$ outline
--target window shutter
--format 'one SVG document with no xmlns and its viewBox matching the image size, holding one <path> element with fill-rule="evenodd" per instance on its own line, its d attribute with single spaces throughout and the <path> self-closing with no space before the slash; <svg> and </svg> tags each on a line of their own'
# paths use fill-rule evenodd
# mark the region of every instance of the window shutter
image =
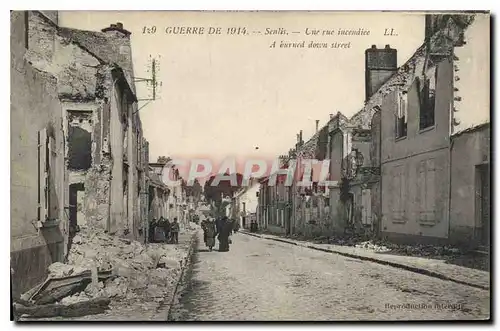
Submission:
<svg viewBox="0 0 500 331">
<path fill-rule="evenodd" d="M 55 139 L 53 136 L 48 136 L 48 155 L 47 184 L 46 188 L 47 196 L 47 200 L 48 218 L 52 219 L 57 218 L 57 204 L 53 202 L 56 200 L 56 192 L 51 192 L 51 187 L 55 187 L 55 177 L 56 173 L 55 172 L 57 161 L 57 151 Z M 52 186 L 49 184 L 52 183 Z"/>
<path fill-rule="evenodd" d="M 47 220 L 48 214 L 48 159 L 47 132 L 47 128 L 45 128 L 38 132 L 38 165 L 39 173 L 38 177 L 39 181 L 38 215 L 38 221 L 44 222 Z"/>
<path fill-rule="evenodd" d="M 399 167 L 395 167 L 394 182 L 394 187 L 392 193 L 393 198 L 394 196 L 394 213 L 395 211 L 394 219 L 398 221 L 400 221 L 402 217 L 401 216 L 401 194 L 400 196 L 401 188 L 401 182 L 400 171 Z"/>
<path fill-rule="evenodd" d="M 425 213 L 426 211 L 425 220 L 427 222 L 434 223 L 436 222 L 435 213 L 436 198 L 435 191 L 436 185 L 435 180 L 436 182 L 435 169 L 435 164 L 433 159 L 429 159 L 427 162 L 426 181 L 425 179 L 426 185 L 426 202 L 425 204 L 426 208 Z"/>
<path fill-rule="evenodd" d="M 420 221 L 425 221 L 424 214 L 426 210 L 426 198 L 425 194 L 426 190 L 426 166 L 425 161 L 421 161 L 419 164 L 418 171 L 418 195 L 419 217 Z"/>
<path fill-rule="evenodd" d="M 400 204 L 400 209 L 402 218 L 405 218 L 406 214 L 406 179 L 405 168 L 403 165 L 400 169 L 399 173 L 400 179 L 400 193 L 401 197 Z"/>
</svg>

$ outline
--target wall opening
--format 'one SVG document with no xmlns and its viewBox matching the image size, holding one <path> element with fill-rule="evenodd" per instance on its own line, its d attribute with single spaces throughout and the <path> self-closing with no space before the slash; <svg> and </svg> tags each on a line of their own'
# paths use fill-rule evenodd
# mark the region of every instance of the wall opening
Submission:
<svg viewBox="0 0 500 331">
<path fill-rule="evenodd" d="M 70 233 L 77 233 L 78 225 L 83 222 L 83 203 L 82 198 L 85 191 L 84 183 L 76 183 L 69 186 L 69 221 Z"/>
<path fill-rule="evenodd" d="M 479 215 L 478 225 L 480 228 L 479 238 L 481 244 L 489 248 L 490 228 L 490 173 L 488 163 L 483 165 L 476 166 L 476 177 L 478 180 L 476 186 L 477 205 L 479 210 L 478 217 Z"/>
<path fill-rule="evenodd" d="M 90 168 L 92 163 L 92 111 L 68 111 L 68 168 L 71 170 L 86 170 Z"/>
</svg>

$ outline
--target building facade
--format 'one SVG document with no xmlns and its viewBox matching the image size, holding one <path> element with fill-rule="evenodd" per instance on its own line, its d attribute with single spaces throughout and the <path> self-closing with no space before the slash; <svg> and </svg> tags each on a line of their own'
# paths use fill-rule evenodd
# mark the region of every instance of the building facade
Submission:
<svg viewBox="0 0 500 331">
<path fill-rule="evenodd" d="M 453 84 L 460 79 L 468 79 L 468 77 L 458 77 L 459 68 L 455 51 L 465 45 L 464 32 L 472 22 L 471 17 L 460 15 L 438 15 L 427 19 L 426 39 L 424 43 L 405 65 L 404 71 L 390 79 L 388 84 L 399 82 L 396 88 L 389 89 L 380 100 L 380 157 L 382 180 L 382 195 L 381 199 L 382 219 L 382 235 L 398 240 L 411 241 L 449 242 L 470 245 L 475 232 L 475 218 L 470 219 L 467 236 L 459 235 L 466 228 L 464 224 L 453 225 L 453 202 L 457 197 L 453 182 L 460 179 L 453 176 L 460 162 L 452 162 L 455 146 L 453 142 L 454 129 L 459 123 L 456 118 L 457 108 L 463 98 L 458 95 L 462 92 Z M 482 145 L 469 145 L 471 154 L 480 154 L 489 148 L 489 144 Z M 482 162 L 475 160 L 475 165 L 469 165 L 471 173 Z M 468 189 L 473 193 L 476 189 L 472 184 Z M 490 107 L 486 107 L 482 111 L 488 113 Z M 484 144 L 488 139 L 477 139 Z M 471 133 L 465 136 L 482 135 Z M 431 29 L 428 22 L 434 22 Z"/>
<path fill-rule="evenodd" d="M 235 194 L 230 205 L 227 206 L 227 211 L 226 215 L 231 218 L 236 220 L 239 224 L 241 228 L 250 229 L 250 225 L 252 220 L 256 220 L 257 216 L 259 198 L 260 190 L 260 183 L 256 180 L 252 180 L 248 186 L 244 187 L 237 192 Z"/>
<path fill-rule="evenodd" d="M 460 15 L 427 15 L 425 28 L 426 36 L 422 45 L 401 67 L 397 67 L 397 51 L 388 45 L 383 48 L 371 47 L 365 51 L 365 106 L 350 119 L 339 113 L 329 119 L 326 135 L 316 134 L 305 143 L 298 142 L 292 157 L 299 165 L 302 159 L 330 160 L 329 178 L 331 185 L 325 189 L 322 199 L 313 180 L 310 187 L 296 187 L 301 175 L 294 178 L 290 199 L 293 207 L 290 230 L 274 215 L 280 200 L 277 187 L 266 185 L 267 178 L 263 182 L 259 203 L 261 222 L 267 229 L 280 233 L 295 233 L 308 236 L 333 235 L 357 235 L 385 237 L 395 241 L 449 243 L 488 247 L 490 216 L 489 176 L 490 148 L 488 76 L 483 73 L 489 60 L 488 44 L 479 38 L 467 38 L 471 31 L 482 34 L 489 32 L 489 20 L 488 16 Z M 320 201 L 330 208 L 321 216 Z M 268 222 L 279 226 L 274 229 Z M 484 89 L 471 88 L 484 85 Z"/>
</svg>

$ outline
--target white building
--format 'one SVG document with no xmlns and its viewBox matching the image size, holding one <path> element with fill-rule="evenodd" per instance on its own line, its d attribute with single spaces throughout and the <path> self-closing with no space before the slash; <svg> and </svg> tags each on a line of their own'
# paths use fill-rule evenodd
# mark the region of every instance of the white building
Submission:
<svg viewBox="0 0 500 331">
<path fill-rule="evenodd" d="M 230 213 L 231 217 L 235 218 L 239 223 L 242 228 L 250 228 L 250 225 L 252 218 L 256 218 L 257 214 L 258 200 L 258 193 L 260 190 L 260 184 L 256 181 L 251 181 L 248 186 L 244 187 L 235 194 L 233 202 L 230 206 L 232 206 L 225 210 Z"/>
</svg>

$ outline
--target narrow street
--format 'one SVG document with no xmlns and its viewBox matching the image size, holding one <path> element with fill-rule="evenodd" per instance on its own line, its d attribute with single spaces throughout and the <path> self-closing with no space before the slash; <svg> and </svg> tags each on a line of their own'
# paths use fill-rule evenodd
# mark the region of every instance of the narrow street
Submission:
<svg viewBox="0 0 500 331">
<path fill-rule="evenodd" d="M 391 267 L 348 258 L 339 255 L 317 251 L 284 243 L 270 241 L 238 233 L 232 237 L 233 243 L 229 252 L 209 251 L 205 248 L 201 232 L 198 248 L 194 256 L 191 274 L 179 304 L 171 313 L 171 320 L 194 321 L 255 321 L 292 320 L 313 321 L 352 320 L 421 320 L 486 319 L 489 315 L 489 292 Z"/>
</svg>

